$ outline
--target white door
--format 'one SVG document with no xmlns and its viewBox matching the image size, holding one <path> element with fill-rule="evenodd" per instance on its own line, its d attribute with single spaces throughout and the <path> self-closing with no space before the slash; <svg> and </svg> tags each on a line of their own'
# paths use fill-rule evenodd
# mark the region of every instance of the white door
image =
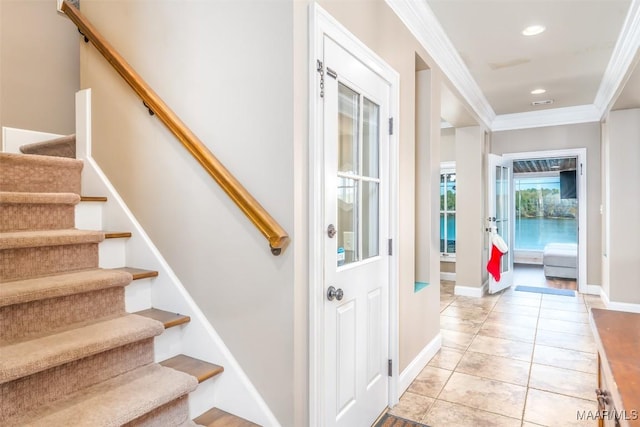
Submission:
<svg viewBox="0 0 640 427">
<path fill-rule="evenodd" d="M 508 251 L 501 256 L 499 268 L 499 280 L 489 273 L 489 293 L 495 293 L 513 285 L 513 233 L 514 229 L 511 212 L 512 200 L 512 177 L 512 160 L 493 154 L 488 154 L 488 211 L 487 226 L 489 253 L 491 258 L 492 233 L 497 233 L 504 241 L 508 247 Z"/>
<path fill-rule="evenodd" d="M 389 346 L 389 257 L 387 248 L 389 233 L 389 116 L 390 84 L 325 35 L 324 42 L 324 192 L 325 202 L 324 227 L 335 229 L 335 236 L 328 232 L 325 238 L 324 282 L 325 286 L 324 305 L 324 390 L 325 425 L 349 427 L 370 426 L 387 406 L 389 385 L 388 372 Z"/>
</svg>

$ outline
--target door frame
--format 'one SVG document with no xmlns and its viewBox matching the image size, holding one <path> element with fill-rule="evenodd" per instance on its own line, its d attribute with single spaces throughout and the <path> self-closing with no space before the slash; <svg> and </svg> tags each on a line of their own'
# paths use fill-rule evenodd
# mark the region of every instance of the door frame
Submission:
<svg viewBox="0 0 640 427">
<path fill-rule="evenodd" d="M 505 153 L 501 156 L 514 160 L 535 159 L 540 159 L 552 157 L 577 157 L 577 174 L 578 208 L 579 212 L 578 219 L 578 277 L 577 281 L 579 293 L 586 294 L 590 293 L 588 288 L 587 279 L 587 206 L 587 152 L 586 148 L 573 148 L 575 149 L 548 150 L 529 152 L 521 152 Z M 510 215 L 515 216 L 515 188 L 512 184 L 514 195 L 510 209 Z"/>
<path fill-rule="evenodd" d="M 315 60 L 323 58 L 323 36 L 328 36 L 390 84 L 390 98 L 389 113 L 394 119 L 393 134 L 389 136 L 389 234 L 393 242 L 392 254 L 389 258 L 389 356 L 393 363 L 392 376 L 388 377 L 389 385 L 388 406 L 398 403 L 399 325 L 398 281 L 399 261 L 398 229 L 399 157 L 398 153 L 399 139 L 399 74 L 315 2 L 309 8 L 309 68 L 308 72 L 309 86 L 309 274 L 309 426 L 324 426 L 324 392 L 324 303 L 325 299 L 324 268 L 324 243 L 326 236 L 324 220 L 324 158 L 322 104 L 320 96 L 320 78 Z"/>
</svg>

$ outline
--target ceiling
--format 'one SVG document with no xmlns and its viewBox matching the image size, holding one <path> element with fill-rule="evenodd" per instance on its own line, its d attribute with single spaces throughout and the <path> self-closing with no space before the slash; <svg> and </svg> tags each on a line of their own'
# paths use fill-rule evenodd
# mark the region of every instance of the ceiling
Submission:
<svg viewBox="0 0 640 427">
<path fill-rule="evenodd" d="M 452 82 L 443 94 L 443 119 L 455 126 L 483 123 L 492 130 L 501 130 L 598 121 L 611 109 L 640 108 L 640 37 L 640 0 L 386 0 L 424 46 Z M 525 36 L 521 34 L 523 28 L 534 24 L 543 25 L 547 29 L 539 35 Z M 542 88 L 547 91 L 533 96 L 530 91 Z M 550 101 L 552 104 L 532 105 L 533 101 Z"/>
</svg>

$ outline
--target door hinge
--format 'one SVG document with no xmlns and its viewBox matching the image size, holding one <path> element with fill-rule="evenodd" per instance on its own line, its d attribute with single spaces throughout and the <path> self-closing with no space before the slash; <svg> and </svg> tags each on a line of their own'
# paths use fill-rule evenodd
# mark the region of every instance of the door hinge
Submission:
<svg viewBox="0 0 640 427">
<path fill-rule="evenodd" d="M 584 164 L 580 163 L 580 174 L 582 177 L 583 173 L 583 165 Z"/>
<path fill-rule="evenodd" d="M 388 239 L 388 255 L 393 255 L 393 239 Z"/>
<path fill-rule="evenodd" d="M 393 117 L 390 117 L 389 120 L 389 135 L 393 135 L 393 129 L 394 121 Z"/>
<path fill-rule="evenodd" d="M 391 377 L 393 376 L 393 364 L 391 359 L 389 359 L 388 362 L 388 376 Z"/>
</svg>

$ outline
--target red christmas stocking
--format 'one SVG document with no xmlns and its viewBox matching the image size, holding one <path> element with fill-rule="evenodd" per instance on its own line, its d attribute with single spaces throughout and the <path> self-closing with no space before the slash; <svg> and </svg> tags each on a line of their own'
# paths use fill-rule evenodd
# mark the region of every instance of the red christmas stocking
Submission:
<svg viewBox="0 0 640 427">
<path fill-rule="evenodd" d="M 491 256 L 489 261 L 487 265 L 487 271 L 493 276 L 496 281 L 500 281 L 501 275 L 500 267 L 501 263 L 501 259 L 504 253 L 508 252 L 508 247 L 502 238 L 496 234 L 492 234 L 492 243 Z"/>
</svg>

